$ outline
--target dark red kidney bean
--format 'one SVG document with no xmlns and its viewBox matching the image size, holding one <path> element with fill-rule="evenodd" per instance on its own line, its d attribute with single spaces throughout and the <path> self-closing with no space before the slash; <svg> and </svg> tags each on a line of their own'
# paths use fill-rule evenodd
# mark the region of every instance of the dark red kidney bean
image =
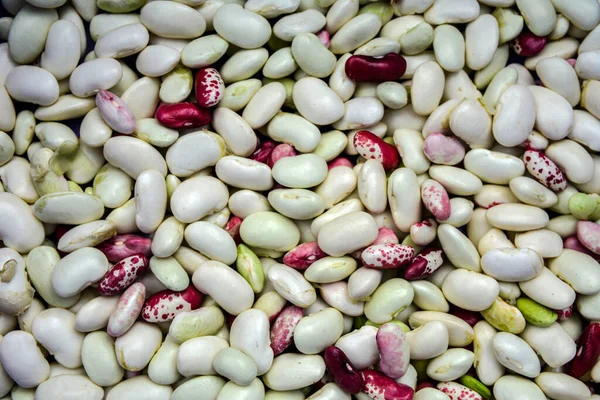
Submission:
<svg viewBox="0 0 600 400">
<path fill-rule="evenodd" d="M 511 45 L 515 53 L 522 56 L 528 57 L 536 55 L 540 53 L 545 47 L 548 41 L 546 37 L 537 36 L 532 33 L 528 31 L 523 31 L 519 36 L 512 41 Z"/>
<path fill-rule="evenodd" d="M 195 104 L 190 102 L 181 102 L 183 103 L 168 104 L 164 103 L 159 106 L 156 115 L 156 119 L 164 126 L 175 129 L 200 127 L 207 124 L 211 121 L 210 111 Z"/>
<path fill-rule="evenodd" d="M 360 55 L 356 55 L 352 56 L 346 61 L 345 68 L 346 75 L 352 80 L 356 82 L 378 82 L 393 81 L 398 79 L 403 76 L 406 71 L 407 65 L 406 60 L 398 54 L 394 53 L 389 53 L 382 57 L 376 57 Z"/>
<path fill-rule="evenodd" d="M 577 341 L 578 347 L 577 353 L 569 365 L 568 372 L 573 377 L 578 378 L 588 373 L 594 366 L 600 356 L 600 323 L 590 323 L 583 331 Z"/>
<path fill-rule="evenodd" d="M 259 146 L 257 150 L 250 156 L 251 159 L 257 161 L 267 164 L 270 158 L 271 154 L 273 150 L 277 145 L 277 143 L 271 140 L 267 140 Z"/>
<path fill-rule="evenodd" d="M 466 322 L 472 327 L 483 318 L 479 313 L 462 309 L 458 307 L 451 307 L 450 314 L 455 316 L 461 319 Z"/>
<path fill-rule="evenodd" d="M 352 364 L 344 352 L 339 348 L 335 346 L 329 346 L 324 353 L 324 360 L 327 368 L 336 383 L 345 391 L 352 394 L 356 394 L 363 390 L 365 383 L 361 374 Z M 394 382 L 394 381 L 380 374 L 382 376 Z"/>
</svg>

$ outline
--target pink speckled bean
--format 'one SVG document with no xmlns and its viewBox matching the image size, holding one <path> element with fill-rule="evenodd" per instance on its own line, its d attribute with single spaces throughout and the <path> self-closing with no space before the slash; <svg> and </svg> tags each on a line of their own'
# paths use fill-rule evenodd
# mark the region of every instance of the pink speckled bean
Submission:
<svg viewBox="0 0 600 400">
<path fill-rule="evenodd" d="M 397 324 L 391 323 L 386 323 L 379 328 L 376 337 L 377 346 L 380 354 L 379 369 L 384 374 L 393 379 L 402 378 L 408 369 L 410 358 L 410 349 L 405 332 Z"/>
<path fill-rule="evenodd" d="M 99 112 L 102 118 L 114 131 L 125 134 L 130 134 L 134 132 L 136 128 L 136 121 L 132 112 L 125 102 L 116 95 L 106 90 L 102 89 L 96 94 L 96 103 Z"/>
<path fill-rule="evenodd" d="M 357 394 L 362 390 L 364 382 L 361 375 L 352 364 L 345 353 L 339 347 L 331 346 L 324 351 L 324 360 L 327 368 L 336 383 L 347 392 L 353 394 Z"/>
<path fill-rule="evenodd" d="M 428 248 L 416 256 L 408 267 L 404 270 L 404 278 L 408 280 L 416 280 L 423 279 L 430 275 L 443 265 L 443 250 L 436 248 Z"/>
<path fill-rule="evenodd" d="M 282 310 L 276 319 L 272 326 L 270 336 L 271 344 L 270 344 L 275 356 L 281 353 L 292 343 L 294 330 L 296 326 L 304 316 L 302 308 L 294 305 L 290 305 Z"/>
<path fill-rule="evenodd" d="M 267 140 L 260 145 L 257 149 L 250 157 L 253 160 L 261 162 L 266 164 L 270 158 L 271 154 L 273 150 L 277 145 L 277 143 L 273 141 Z"/>
<path fill-rule="evenodd" d="M 373 243 L 373 245 L 380 244 L 399 244 L 399 240 L 398 238 L 392 229 L 388 228 L 380 228 L 377 237 Z"/>
<path fill-rule="evenodd" d="M 410 263 L 414 256 L 414 249 L 411 247 L 406 245 L 389 243 L 390 244 L 378 244 L 367 247 L 361 254 L 361 258 L 363 265 L 369 268 L 382 269 L 389 269 L 401 267 Z"/>
<path fill-rule="evenodd" d="M 451 136 L 447 136 L 441 133 L 435 132 L 427 136 L 424 141 L 424 146 L 423 150 L 426 157 L 434 164 L 449 165 L 451 166 L 459 164 L 465 157 L 465 149 L 458 138 Z"/>
<path fill-rule="evenodd" d="M 577 237 L 582 245 L 586 248 L 592 252 L 596 254 L 600 254 L 600 225 L 594 222 L 586 221 L 579 221 L 577 224 Z"/>
<path fill-rule="evenodd" d="M 214 68 L 207 67 L 201 69 L 196 73 L 195 80 L 195 95 L 199 106 L 204 107 L 211 107 L 217 105 L 224 95 L 225 87 L 224 83 L 218 71 Z"/>
<path fill-rule="evenodd" d="M 404 384 L 398 383 L 392 379 L 374 370 L 364 370 L 360 372 L 364 382 L 362 391 L 372 398 L 374 400 L 411 400 L 414 396 L 414 390 L 410 387 Z"/>
<path fill-rule="evenodd" d="M 317 242 L 307 242 L 299 245 L 286 253 L 283 258 L 283 263 L 288 266 L 298 270 L 304 270 L 318 260 L 328 256 L 327 254 L 320 249 Z"/>
<path fill-rule="evenodd" d="M 354 167 L 354 164 L 344 157 L 337 157 L 328 163 L 328 170 L 330 170 L 336 167 L 341 166 L 346 166 L 352 168 Z"/>
<path fill-rule="evenodd" d="M 228 232 L 231 237 L 232 237 L 238 246 L 241 242 L 241 239 L 239 231 L 242 223 L 242 219 L 236 216 L 233 216 L 227 223 L 224 228 L 224 230 Z"/>
<path fill-rule="evenodd" d="M 451 400 L 483 400 L 482 396 L 476 392 L 462 385 L 455 382 L 441 382 L 437 384 L 437 389 L 449 396 Z"/>
<path fill-rule="evenodd" d="M 118 337 L 124 335 L 131 327 L 137 319 L 144 304 L 146 292 L 145 286 L 141 283 L 135 283 L 126 290 L 121 296 L 115 308 L 110 315 L 107 327 L 107 333 L 113 337 Z"/>
<path fill-rule="evenodd" d="M 451 205 L 449 196 L 445 188 L 441 184 L 436 181 L 431 179 L 428 179 L 423 182 L 421 189 L 422 199 L 426 209 L 432 213 L 437 220 L 444 221 L 450 217 L 451 211 Z"/>
<path fill-rule="evenodd" d="M 146 271 L 149 265 L 149 260 L 145 255 L 140 253 L 126 258 L 113 265 L 100 281 L 98 285 L 98 292 L 104 296 L 111 296 L 120 293 L 132 284 L 137 278 L 139 276 Z"/>
<path fill-rule="evenodd" d="M 437 236 L 437 229 L 438 225 L 436 221 L 432 218 L 427 218 L 425 220 L 412 225 L 410 228 L 410 235 L 411 239 L 416 245 L 423 246 L 427 246 L 435 240 Z"/>
<path fill-rule="evenodd" d="M 123 235 L 117 235 L 107 240 L 96 246 L 101 251 L 104 253 L 110 262 L 118 262 L 135 254 L 141 253 L 148 257 L 151 253 L 151 248 L 152 240 L 138 235 L 130 234 Z"/>
<path fill-rule="evenodd" d="M 569 249 L 581 252 L 589 255 L 598 261 L 600 261 L 600 255 L 592 252 L 583 245 L 579 240 L 575 234 L 575 236 L 571 236 L 563 240 L 563 246 L 565 249 Z"/>
<path fill-rule="evenodd" d="M 330 44 L 330 35 L 328 31 L 324 29 L 317 33 L 317 36 L 322 44 L 327 48 L 329 48 Z"/>
<path fill-rule="evenodd" d="M 353 143 L 358 153 L 365 159 L 374 159 L 381 162 L 385 170 L 390 170 L 395 168 L 399 165 L 400 157 L 396 147 L 386 142 L 371 132 L 362 130 L 355 134 Z"/>
<path fill-rule="evenodd" d="M 559 321 L 564 321 L 570 318 L 572 314 L 574 309 L 573 305 L 570 305 L 570 306 L 564 309 L 560 310 L 554 310 L 554 311 L 557 315 Z"/>
<path fill-rule="evenodd" d="M 273 149 L 270 155 L 268 162 L 267 161 L 268 166 L 272 168 L 276 162 L 283 158 L 288 157 L 293 157 L 297 155 L 296 151 L 291 145 L 287 144 L 279 144 Z"/>
<path fill-rule="evenodd" d="M 144 320 L 150 322 L 165 322 L 173 320 L 177 314 L 182 312 L 191 311 L 199 308 L 205 296 L 192 285 L 190 285 L 184 291 L 178 292 L 170 290 L 164 290 L 154 294 L 147 299 L 144 304 L 141 315 Z"/>
<path fill-rule="evenodd" d="M 556 164 L 541 151 L 532 149 L 526 150 L 523 156 L 526 168 L 531 175 L 541 183 L 555 192 L 560 192 L 567 188 L 567 180 L 562 171 Z"/>
</svg>

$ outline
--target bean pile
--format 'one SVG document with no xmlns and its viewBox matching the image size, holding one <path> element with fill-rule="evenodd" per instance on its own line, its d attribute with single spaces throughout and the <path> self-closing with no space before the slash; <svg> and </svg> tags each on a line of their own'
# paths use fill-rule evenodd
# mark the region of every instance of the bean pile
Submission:
<svg viewBox="0 0 600 400">
<path fill-rule="evenodd" d="M 600 399 L 600 296 L 600 1 L 594 0 L 67 0 L 1 0 L 0 52 L 0 400 L 571 400 Z"/>
</svg>

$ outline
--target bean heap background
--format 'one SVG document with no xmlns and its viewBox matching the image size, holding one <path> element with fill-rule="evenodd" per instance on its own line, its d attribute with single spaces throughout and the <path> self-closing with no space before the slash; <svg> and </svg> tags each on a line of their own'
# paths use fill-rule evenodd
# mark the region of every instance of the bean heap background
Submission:
<svg viewBox="0 0 600 400">
<path fill-rule="evenodd" d="M 2 0 L 0 15 L 0 330 L 0 399 L 208 400 L 313 399 L 437 400 L 594 399 L 600 374 L 600 156 L 600 4 L 597 0 L 247 0 L 116 1 L 112 0 Z"/>
</svg>

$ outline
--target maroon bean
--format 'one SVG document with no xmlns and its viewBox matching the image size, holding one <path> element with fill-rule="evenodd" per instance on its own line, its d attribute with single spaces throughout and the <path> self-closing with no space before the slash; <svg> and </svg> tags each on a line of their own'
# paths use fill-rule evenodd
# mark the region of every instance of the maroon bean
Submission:
<svg viewBox="0 0 600 400">
<path fill-rule="evenodd" d="M 578 378 L 588 373 L 594 366 L 600 356 L 600 323 L 591 323 L 582 332 L 577 342 L 578 348 L 576 355 L 569 365 L 568 372 L 573 377 Z"/>
<path fill-rule="evenodd" d="M 195 96 L 199 106 L 206 107 L 211 107 L 216 105 L 220 101 L 224 94 L 225 86 L 223 81 L 218 71 L 213 68 L 208 67 L 200 69 L 196 74 L 195 81 Z"/>
<path fill-rule="evenodd" d="M 328 163 L 328 170 L 330 170 L 336 167 L 341 166 L 346 166 L 352 168 L 354 167 L 354 164 L 344 157 L 337 157 Z"/>
<path fill-rule="evenodd" d="M 253 160 L 267 164 L 273 150 L 277 145 L 277 143 L 273 141 L 268 140 L 261 144 L 260 147 L 249 157 Z"/>
<path fill-rule="evenodd" d="M 481 314 L 473 311 L 469 311 L 458 307 L 451 307 L 450 314 L 455 316 L 461 319 L 467 323 L 472 327 L 478 322 L 482 319 Z"/>
<path fill-rule="evenodd" d="M 240 227 L 242 222 L 242 219 L 236 216 L 232 216 L 224 228 L 230 235 L 238 245 L 241 243 L 241 239 L 239 231 L 240 231 Z"/>
<path fill-rule="evenodd" d="M 344 390 L 349 393 L 356 394 L 363 390 L 364 383 L 363 378 L 349 360 L 344 352 L 339 347 L 331 346 L 324 351 L 324 360 L 328 370 L 337 384 Z"/>
<path fill-rule="evenodd" d="M 382 57 L 376 57 L 360 55 L 356 55 L 352 56 L 346 61 L 345 68 L 346 75 L 352 80 L 358 82 L 378 82 L 393 81 L 398 79 L 403 76 L 406 71 L 407 64 L 405 59 L 397 53 L 389 53 Z"/>
<path fill-rule="evenodd" d="M 563 245 L 565 249 L 569 249 L 584 253 L 596 259 L 596 261 L 600 261 L 600 255 L 594 253 L 585 247 L 579 240 L 576 235 L 565 238 Z"/>
<path fill-rule="evenodd" d="M 560 192 L 567 188 L 567 180 L 561 169 L 542 151 L 530 148 L 524 152 L 523 157 L 527 170 L 534 178 L 547 187 L 555 192 Z"/>
<path fill-rule="evenodd" d="M 142 273 L 146 271 L 149 265 L 148 258 L 143 254 L 139 253 L 126 258 L 113 265 L 99 282 L 98 287 L 98 292 L 104 296 L 111 296 L 120 293 L 130 286 Z"/>
<path fill-rule="evenodd" d="M 517 55 L 528 57 L 533 56 L 539 54 L 543 50 L 547 43 L 547 37 L 539 37 L 528 31 L 523 31 L 517 38 L 513 40 L 511 44 L 514 51 Z"/>
<path fill-rule="evenodd" d="M 211 118 L 209 110 L 201 107 L 194 103 L 188 102 L 181 102 L 183 103 L 167 104 L 165 103 L 160 105 L 156 113 L 156 119 L 164 126 L 175 129 L 186 128 L 200 127 L 207 124 L 211 121 Z"/>
<path fill-rule="evenodd" d="M 104 253 L 110 262 L 118 262 L 126 258 L 134 255 L 140 253 L 144 254 L 146 256 L 150 256 L 152 240 L 144 237 L 132 234 L 124 234 L 115 236 L 103 242 L 95 247 Z"/>
<path fill-rule="evenodd" d="M 358 131 L 354 137 L 353 143 L 358 153 L 366 159 L 374 159 L 382 163 L 385 170 L 390 170 L 396 168 L 400 162 L 400 157 L 396 147 L 386 142 L 371 132 L 367 131 Z"/>
<path fill-rule="evenodd" d="M 414 395 L 414 390 L 410 387 L 404 384 L 398 383 L 392 379 L 374 370 L 364 370 L 360 372 L 364 382 L 362 391 L 374 399 L 381 400 L 412 400 Z"/>
</svg>

